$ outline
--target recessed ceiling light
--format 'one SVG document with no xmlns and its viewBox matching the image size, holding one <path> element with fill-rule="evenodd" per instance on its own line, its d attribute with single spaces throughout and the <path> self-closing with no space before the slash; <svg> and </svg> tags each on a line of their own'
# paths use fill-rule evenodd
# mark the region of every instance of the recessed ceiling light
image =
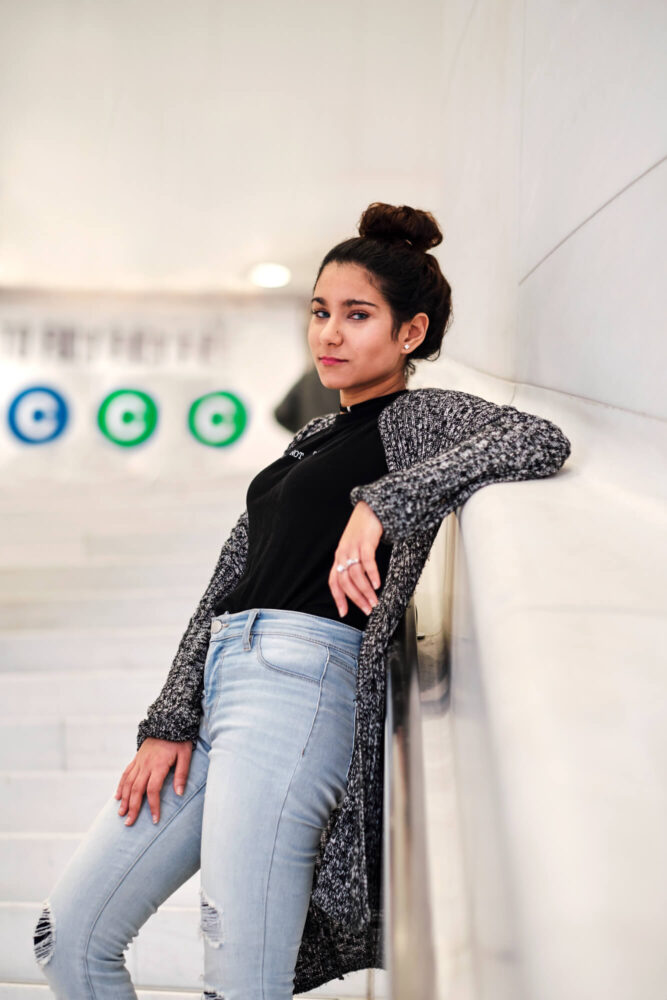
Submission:
<svg viewBox="0 0 667 1000">
<path fill-rule="evenodd" d="M 276 288 L 285 286 L 291 281 L 291 271 L 286 267 L 277 263 L 263 262 L 256 265 L 251 269 L 249 276 L 252 283 L 260 287 L 269 288 Z"/>
</svg>

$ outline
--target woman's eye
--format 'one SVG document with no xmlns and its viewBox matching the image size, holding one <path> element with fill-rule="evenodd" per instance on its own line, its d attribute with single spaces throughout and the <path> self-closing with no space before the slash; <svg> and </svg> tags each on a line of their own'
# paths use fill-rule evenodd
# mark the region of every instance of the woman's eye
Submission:
<svg viewBox="0 0 667 1000">
<path fill-rule="evenodd" d="M 319 310 L 311 310 L 311 314 L 318 317 L 321 312 L 326 314 L 326 310 L 321 309 Z M 368 318 L 368 314 L 361 312 L 356 312 L 351 315 L 354 316 L 360 316 L 364 318 Z"/>
</svg>

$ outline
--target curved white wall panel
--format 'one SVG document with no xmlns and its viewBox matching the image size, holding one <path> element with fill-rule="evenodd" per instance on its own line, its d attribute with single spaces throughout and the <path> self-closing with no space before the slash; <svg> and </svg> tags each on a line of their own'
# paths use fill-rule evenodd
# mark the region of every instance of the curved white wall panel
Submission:
<svg viewBox="0 0 667 1000">
<path fill-rule="evenodd" d="M 516 380 L 555 389 L 667 420 L 665 309 L 665 235 L 667 231 L 667 161 L 660 163 L 576 231 L 544 261 L 520 286 L 515 369 Z"/>
<path fill-rule="evenodd" d="M 444 343 L 448 358 L 497 377 L 558 390 L 665 419 L 667 412 L 660 380 L 665 367 L 663 303 L 666 216 L 667 90 L 664 55 L 667 32 L 667 5 L 659 2 L 561 2 L 557 0 L 514 0 L 488 4 L 445 1 L 444 23 L 453 33 L 446 46 L 442 223 L 446 238 L 439 258 L 453 288 L 455 320 Z"/>
<path fill-rule="evenodd" d="M 665 156 L 667 149 L 667 126 L 665 74 L 665 52 L 667 44 L 667 4 L 654 0 L 604 2 L 600 0 L 528 0 L 526 4 L 523 83 L 520 277 L 525 276 L 557 244 Z"/>
</svg>

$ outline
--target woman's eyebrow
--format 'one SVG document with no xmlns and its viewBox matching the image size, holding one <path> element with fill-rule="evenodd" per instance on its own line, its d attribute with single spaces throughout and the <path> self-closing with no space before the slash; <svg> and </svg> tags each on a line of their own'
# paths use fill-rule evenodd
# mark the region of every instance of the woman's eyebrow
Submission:
<svg viewBox="0 0 667 1000">
<path fill-rule="evenodd" d="M 376 303 L 372 303 L 364 300 L 352 299 L 345 299 L 342 304 L 345 306 L 360 305 L 365 305 L 373 307 L 377 307 Z M 311 300 L 311 305 L 313 302 L 317 302 L 323 305 L 326 305 L 326 300 L 321 297 L 313 297 Z"/>
</svg>

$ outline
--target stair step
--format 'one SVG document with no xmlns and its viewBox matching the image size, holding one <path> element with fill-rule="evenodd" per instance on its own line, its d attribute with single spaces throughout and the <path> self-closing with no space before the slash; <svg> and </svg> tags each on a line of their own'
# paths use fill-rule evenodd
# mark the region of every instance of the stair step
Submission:
<svg viewBox="0 0 667 1000">
<path fill-rule="evenodd" d="M 109 670 L 124 669 L 142 672 L 169 668 L 199 597 L 180 608 L 180 612 L 170 622 L 154 623 L 149 613 L 144 622 L 138 625 L 83 627 L 63 629 L 53 628 L 47 631 L 32 628 L 21 631 L 0 631 L 0 675 L 14 673 L 23 675 L 29 672 L 49 673 L 59 671 L 72 672 L 73 665 L 80 664 L 77 674 L 96 670 Z"/>
<path fill-rule="evenodd" d="M 93 593 L 104 590 L 114 591 L 118 594 L 140 587 L 161 586 L 167 588 L 173 585 L 198 586 L 202 570 L 189 558 L 180 563 L 172 561 L 165 565 L 156 565 L 152 562 L 115 564 L 93 563 L 74 565 L 68 562 L 61 565 L 0 567 L 0 599 L 4 599 L 5 595 L 25 595 L 28 600 L 57 592 L 81 591 Z"/>
<path fill-rule="evenodd" d="M 0 834 L 0 899 L 5 903 L 45 899 L 84 837 L 85 833 L 54 833 L 48 830 L 40 833 L 5 832 Z M 199 871 L 177 889 L 169 898 L 169 904 L 196 908 L 199 902 Z"/>
<path fill-rule="evenodd" d="M 134 715 L 101 715 L 67 716 L 63 719 L 31 715 L 18 719 L 14 717 L 0 718 L 0 770 L 61 770 L 119 769 L 119 775 L 136 753 L 136 739 L 139 717 L 138 713 Z"/>
<path fill-rule="evenodd" d="M 0 673 L 0 703 L 3 715 L 20 719 L 28 708 L 32 718 L 43 716 L 54 719 L 100 713 L 103 709 L 107 715 L 137 715 L 137 722 L 144 716 L 146 708 L 158 696 L 168 674 L 171 659 L 159 669 L 137 671 L 120 667 L 116 670 L 88 669 L 55 671 L 51 673 L 28 671 Z M 172 647 L 172 658 L 175 651 Z"/>
<path fill-rule="evenodd" d="M 68 538 L 58 537 L 49 541 L 32 539 L 18 540 L 9 538 L 2 541 L 2 561 L 4 566 L 20 565 L 34 566 L 42 564 L 55 565 L 68 561 L 75 564 L 102 560 L 114 563 L 130 564 L 149 560 L 156 565 L 168 564 L 188 558 L 196 564 L 213 561 L 231 528 L 232 524 L 215 530 L 203 528 L 181 533 L 151 535 L 143 532 L 135 533 L 127 532 L 116 535 L 90 535 Z"/>
<path fill-rule="evenodd" d="M 61 833 L 83 833 L 87 831 L 104 805 L 115 793 L 121 775 L 117 769 L 72 772 L 52 771 L 0 771 L 0 787 L 4 806 L 0 817 L 0 832 L 34 832 L 45 830 Z M 147 805 L 144 797 L 142 808 Z"/>
<path fill-rule="evenodd" d="M 141 628 L 145 622 L 152 628 L 159 626 L 167 627 L 181 621 L 184 628 L 209 580 L 202 579 L 200 593 L 192 592 L 177 584 L 170 588 L 140 588 L 121 594 L 106 590 L 87 593 L 73 591 L 64 594 L 59 592 L 47 595 L 26 597 L 13 596 L 0 599 L 0 628 L 7 636 L 28 628 L 33 634 L 40 634 L 52 644 L 58 637 L 59 630 L 84 626 L 88 631 L 100 628 L 112 630 L 118 621 Z M 93 634 L 90 642 L 97 641 Z"/>
</svg>

